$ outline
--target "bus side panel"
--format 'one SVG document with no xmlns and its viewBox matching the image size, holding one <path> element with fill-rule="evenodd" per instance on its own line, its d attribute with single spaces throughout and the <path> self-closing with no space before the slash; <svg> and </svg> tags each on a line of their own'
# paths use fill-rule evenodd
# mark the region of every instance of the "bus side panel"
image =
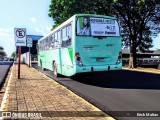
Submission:
<svg viewBox="0 0 160 120">
<path fill-rule="evenodd" d="M 60 59 L 60 49 L 56 49 L 48 51 L 47 58 L 46 56 L 47 67 L 48 69 L 53 71 L 54 67 L 53 69 L 53 61 L 55 61 L 57 65 L 58 73 L 61 73 L 61 68 L 60 64 L 61 66 Z"/>
<path fill-rule="evenodd" d="M 61 58 L 62 62 L 62 74 L 66 76 L 72 76 L 74 74 L 73 63 L 73 48 L 62 48 L 61 51 L 61 56 L 62 60 Z"/>
<path fill-rule="evenodd" d="M 58 72 L 61 73 L 60 70 L 61 72 L 60 62 L 60 58 L 59 51 L 60 53 L 59 49 L 53 49 L 55 50 L 43 51 L 45 52 L 40 52 L 38 56 L 38 66 L 41 66 L 41 62 L 39 61 L 42 61 L 42 67 L 47 69 L 53 71 L 53 61 L 55 61 L 58 67 Z"/>
<path fill-rule="evenodd" d="M 39 52 L 38 55 L 38 66 L 43 67 L 45 66 L 45 52 Z"/>
</svg>

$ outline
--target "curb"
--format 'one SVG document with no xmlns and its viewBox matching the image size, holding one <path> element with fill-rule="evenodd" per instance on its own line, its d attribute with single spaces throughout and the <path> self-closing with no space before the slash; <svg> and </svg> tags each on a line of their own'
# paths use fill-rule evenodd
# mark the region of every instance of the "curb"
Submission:
<svg viewBox="0 0 160 120">
<path fill-rule="evenodd" d="M 156 70 L 156 68 L 154 72 L 149 70 L 148 71 L 146 67 L 145 71 L 140 69 L 132 69 L 126 68 L 122 68 L 122 70 L 124 70 L 135 71 L 140 72 L 151 73 L 156 74 L 160 74 L 160 70 Z"/>
<path fill-rule="evenodd" d="M 71 94 L 74 94 L 81 99 L 87 104 L 89 105 L 89 104 L 93 106 L 95 109 L 95 110 L 100 111 L 101 111 L 105 114 L 109 116 L 107 119 L 108 120 L 113 120 L 117 119 L 113 116 L 105 112 L 96 106 L 90 101 L 92 100 L 86 100 L 86 99 L 83 95 L 79 93 L 74 91 L 75 90 L 70 87 L 66 86 L 62 83 L 57 80 L 56 80 L 52 78 L 48 75 L 43 73 L 39 70 L 33 67 L 31 67 L 40 73 L 41 74 L 43 74 L 43 76 L 47 77 L 51 80 L 55 80 L 53 81 L 55 82 L 61 86 L 62 88 L 66 88 Z"/>
</svg>

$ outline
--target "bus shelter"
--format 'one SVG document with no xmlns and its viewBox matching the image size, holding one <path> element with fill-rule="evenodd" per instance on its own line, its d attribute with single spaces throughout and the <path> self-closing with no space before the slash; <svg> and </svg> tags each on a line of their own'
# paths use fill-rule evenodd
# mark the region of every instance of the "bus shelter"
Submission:
<svg viewBox="0 0 160 120">
<path fill-rule="evenodd" d="M 44 36 L 36 35 L 26 35 L 26 41 L 28 38 L 32 39 L 32 48 L 31 46 L 30 50 L 31 58 L 30 56 L 31 60 L 32 61 L 37 62 L 37 52 L 36 45 L 39 39 L 43 37 Z M 29 64 L 29 47 L 25 46 L 21 46 L 21 62 L 24 63 Z M 18 54 L 18 47 L 17 45 L 16 50 L 17 56 Z"/>
</svg>

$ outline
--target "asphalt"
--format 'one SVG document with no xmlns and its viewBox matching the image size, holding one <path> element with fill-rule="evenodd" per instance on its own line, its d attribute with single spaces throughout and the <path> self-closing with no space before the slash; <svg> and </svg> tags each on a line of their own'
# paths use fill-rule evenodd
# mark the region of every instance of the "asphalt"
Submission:
<svg viewBox="0 0 160 120">
<path fill-rule="evenodd" d="M 121 120 L 129 119 L 127 120 L 133 119 L 137 120 L 142 119 L 146 119 L 151 120 L 160 119 L 155 117 L 149 118 L 151 117 L 136 117 L 134 118 L 138 112 L 142 113 L 148 111 L 152 112 L 160 111 L 160 107 L 159 108 L 160 103 L 159 98 L 160 100 L 160 74 L 150 73 L 152 72 L 138 71 L 133 71 L 127 70 L 117 71 L 101 72 L 87 75 L 84 76 L 80 75 L 73 79 L 62 76 L 61 76 L 57 78 L 54 77 L 52 71 L 46 71 L 48 70 L 42 71 L 39 66 L 33 65 L 33 67 L 34 67 L 48 76 L 54 79 L 61 84 L 65 86 L 77 94 L 107 113 L 114 116 L 118 119 L 123 119 Z M 159 113 L 158 112 L 160 118 L 160 113 L 160 112 Z"/>
<path fill-rule="evenodd" d="M 23 119 L 42 119 L 46 120 L 51 119 L 56 120 L 54 119 L 76 120 L 74 119 L 87 120 L 98 120 L 96 119 L 105 120 L 112 120 L 114 119 L 102 111 L 98 108 L 88 102 L 57 82 L 52 79 L 51 79 L 42 73 L 33 68 L 29 68 L 29 67 L 25 65 L 21 65 L 21 72 L 20 79 L 17 79 L 17 65 L 15 64 L 12 68 L 12 75 L 10 84 L 8 90 L 7 99 L 3 111 L 7 112 L 11 112 L 11 117 L 6 117 L 4 118 L 11 119 L 18 119 L 22 120 Z M 33 113 L 37 114 L 33 117 Z"/>
<path fill-rule="evenodd" d="M 0 88 L 1 88 L 3 84 L 9 70 L 11 65 L 12 65 L 13 62 L 4 61 L 0 61 Z"/>
</svg>

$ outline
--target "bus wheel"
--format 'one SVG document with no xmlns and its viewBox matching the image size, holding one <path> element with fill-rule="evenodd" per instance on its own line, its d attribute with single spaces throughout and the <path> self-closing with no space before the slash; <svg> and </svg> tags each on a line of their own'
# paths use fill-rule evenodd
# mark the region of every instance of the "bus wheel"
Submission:
<svg viewBox="0 0 160 120">
<path fill-rule="evenodd" d="M 53 62 L 53 73 L 55 77 L 58 77 L 57 67 L 56 62 Z"/>
</svg>

